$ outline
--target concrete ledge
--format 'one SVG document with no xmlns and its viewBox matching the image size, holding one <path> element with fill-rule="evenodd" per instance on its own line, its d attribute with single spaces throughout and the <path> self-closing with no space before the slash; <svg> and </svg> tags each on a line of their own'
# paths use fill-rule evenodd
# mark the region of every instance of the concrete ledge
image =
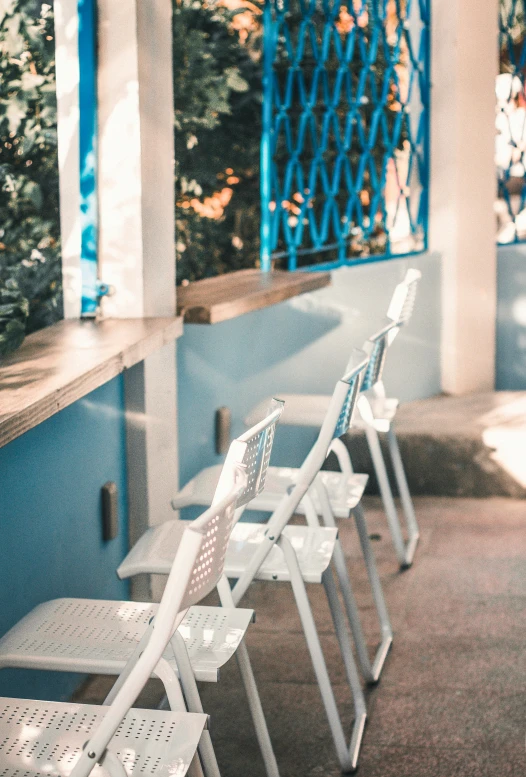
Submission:
<svg viewBox="0 0 526 777">
<path fill-rule="evenodd" d="M 396 420 L 396 428 L 412 494 L 472 497 L 503 496 L 521 498 L 526 496 L 526 392 L 491 392 L 460 397 L 438 396 L 401 405 Z M 377 486 L 365 439 L 360 431 L 353 431 L 347 437 L 355 471 L 370 473 L 369 493 L 377 493 Z"/>
</svg>

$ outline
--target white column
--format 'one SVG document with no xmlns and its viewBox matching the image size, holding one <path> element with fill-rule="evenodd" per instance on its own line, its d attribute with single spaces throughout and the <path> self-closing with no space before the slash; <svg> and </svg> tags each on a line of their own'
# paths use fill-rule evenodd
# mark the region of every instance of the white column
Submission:
<svg viewBox="0 0 526 777">
<path fill-rule="evenodd" d="M 54 6 L 56 53 L 56 79 L 58 154 L 60 193 L 60 216 L 64 302 L 64 318 L 80 318 L 82 285 L 80 262 L 81 249 L 80 196 L 79 176 L 80 172 L 79 145 L 79 77 L 77 0 L 55 0 Z"/>
<path fill-rule="evenodd" d="M 432 4 L 432 58 L 430 248 L 441 253 L 443 258 L 442 300 L 443 308 L 442 343 L 442 387 L 446 393 L 459 394 L 493 389 L 495 376 L 496 276 L 496 228 L 494 210 L 496 179 L 494 158 L 495 140 L 495 78 L 498 71 L 498 0 L 435 0 Z"/>
<path fill-rule="evenodd" d="M 170 316 L 175 314 L 174 183 L 171 0 L 98 0 L 99 14 L 99 187 L 100 233 L 99 255 L 101 280 L 115 287 L 115 295 L 103 300 L 103 315 L 110 317 Z M 178 486 L 175 347 L 167 346 L 125 374 L 130 528 L 130 542 L 134 542 L 147 527 L 175 517 L 169 502 Z M 141 597 L 150 594 L 144 580 L 134 586 L 134 594 Z"/>
<path fill-rule="evenodd" d="M 115 295 L 103 300 L 103 314 L 108 317 L 127 317 L 173 315 L 175 308 L 173 121 L 171 0 L 133 0 L 117 3 L 106 0 L 99 0 L 99 55 L 98 78 L 99 138 L 99 197 L 100 219 L 99 260 L 101 279 L 115 288 Z"/>
</svg>

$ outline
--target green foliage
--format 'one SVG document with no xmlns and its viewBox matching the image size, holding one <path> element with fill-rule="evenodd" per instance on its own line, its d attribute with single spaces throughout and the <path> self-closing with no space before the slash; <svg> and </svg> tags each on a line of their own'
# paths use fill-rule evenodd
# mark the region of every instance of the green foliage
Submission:
<svg viewBox="0 0 526 777">
<path fill-rule="evenodd" d="M 256 265 L 259 258 L 260 195 L 259 180 L 262 92 L 261 82 L 262 0 L 174 0 L 173 27 L 173 48 L 177 273 L 179 283 Z M 59 320 L 62 310 L 54 52 L 53 7 L 38 0 L 0 0 L 0 355 L 20 341 L 24 331 L 30 332 Z M 383 149 L 377 148 L 374 155 L 375 162 L 381 159 Z M 357 59 L 352 68 L 357 71 L 362 64 Z"/>
<path fill-rule="evenodd" d="M 232 11 L 217 5 L 208 5 L 200 0 L 181 0 L 174 7 L 173 27 L 176 184 L 177 271 L 178 281 L 193 280 L 256 265 L 259 254 L 259 151 L 261 123 L 260 27 L 257 23 L 259 9 Z M 245 31 L 239 21 L 247 20 L 250 28 L 244 41 L 240 37 Z"/>
<path fill-rule="evenodd" d="M 262 121 L 261 45 L 262 41 L 261 7 L 246 0 L 223 0 L 209 5 L 201 0 L 177 0 L 173 18 L 174 62 L 177 254 L 177 274 L 179 283 L 257 265 L 259 258 L 260 199 L 259 162 Z M 364 171 L 360 195 L 363 229 L 350 229 L 349 256 L 384 253 L 387 239 L 386 209 L 376 204 L 375 185 L 371 169 L 381 181 L 388 153 L 392 152 L 379 132 L 370 155 L 369 167 Z M 379 46 L 363 94 L 359 114 L 364 138 L 368 138 L 386 70 L 386 50 L 392 58 L 394 42 L 387 43 L 388 34 L 383 46 Z M 314 33 L 320 50 L 327 35 L 327 18 L 319 2 L 306 40 L 301 72 L 307 85 L 311 84 L 320 66 L 308 43 Z M 373 20 L 372 0 L 368 0 L 358 21 L 343 5 L 339 31 L 344 49 L 348 35 L 356 35 L 356 25 L 365 47 L 373 33 L 367 19 Z M 395 79 L 391 77 L 384 116 L 388 136 L 392 138 L 400 107 L 400 91 Z M 274 73 L 283 94 L 289 81 L 291 64 L 283 36 L 279 37 Z M 282 123 L 274 158 L 279 177 L 283 177 L 291 156 Z M 356 45 L 349 63 L 354 94 L 357 90 L 364 66 L 362 45 Z M 294 139 L 298 137 L 305 116 L 296 91 L 288 113 Z M 303 16 L 299 0 L 291 0 L 286 20 L 294 40 L 302 26 Z M 362 161 L 366 144 L 356 137 L 348 157 L 356 179 Z M 324 67 L 332 89 L 342 64 L 331 46 Z M 323 91 L 320 87 L 317 104 L 311 108 L 314 121 L 320 132 L 327 108 Z M 396 141 L 400 165 L 407 164 L 407 128 L 403 122 Z M 307 130 L 300 160 L 305 173 L 311 164 L 315 151 Z M 330 172 L 336 163 L 337 145 L 332 135 L 322 159 Z M 321 221 L 325 198 L 321 191 L 309 197 L 317 222 Z M 349 106 L 343 98 L 335 109 L 341 129 L 348 119 Z M 308 257 L 308 263 L 337 259 L 337 249 Z M 399 63 L 407 79 L 408 45 L 402 40 Z M 340 212 L 344 214 L 349 194 L 343 183 L 337 196 Z M 403 4 L 390 7 L 391 27 L 397 14 L 402 14 Z M 292 221 L 299 210 L 296 202 L 288 203 Z M 287 252 L 282 232 L 277 251 Z M 233 12 L 224 6 L 243 5 Z M 336 242 L 336 236 L 330 235 L 328 242 Z"/>
<path fill-rule="evenodd" d="M 19 347 L 25 336 L 26 321 L 28 313 L 28 302 L 23 296 L 13 278 L 7 278 L 0 285 L 0 358 L 4 356 Z"/>
<path fill-rule="evenodd" d="M 56 116 L 53 16 L 51 6 L 34 0 L 0 0 L 0 326 L 0 356 L 10 345 L 19 344 L 25 331 L 30 332 L 54 322 L 62 316 Z"/>
<path fill-rule="evenodd" d="M 241 44 L 236 25 L 237 12 L 186 0 L 174 4 L 174 59 L 177 220 L 178 280 L 195 279 L 255 264 L 258 254 L 259 185 L 258 175 L 261 93 L 258 58 L 259 37 L 250 33 L 249 46 Z M 55 80 L 54 64 L 55 50 L 52 6 L 37 0 L 0 0 L 0 356 L 18 345 L 25 334 L 60 319 L 62 312 Z M 190 203 L 198 203 L 198 212 Z"/>
</svg>

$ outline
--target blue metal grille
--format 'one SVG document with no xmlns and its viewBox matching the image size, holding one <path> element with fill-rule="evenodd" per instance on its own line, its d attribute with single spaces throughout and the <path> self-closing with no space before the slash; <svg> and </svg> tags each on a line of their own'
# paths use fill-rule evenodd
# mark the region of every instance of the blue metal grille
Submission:
<svg viewBox="0 0 526 777">
<path fill-rule="evenodd" d="M 266 0 L 264 15 L 264 93 L 261 174 L 262 202 L 261 263 L 264 270 L 276 259 L 292 270 L 313 264 L 327 266 L 424 250 L 426 242 L 428 197 L 429 11 L 429 0 L 348 0 L 345 6 L 341 0 Z"/>
<path fill-rule="evenodd" d="M 496 86 L 497 107 L 496 126 L 496 159 L 498 186 L 497 219 L 497 239 L 499 243 L 510 243 L 526 240 L 526 93 L 525 89 L 526 71 L 526 0 L 500 0 L 499 17 L 500 71 Z"/>
<path fill-rule="evenodd" d="M 81 316 L 90 318 L 96 315 L 99 300 L 97 246 L 98 232 L 98 210 L 96 161 L 97 151 L 97 99 L 96 76 L 97 71 L 96 54 L 96 3 L 92 0 L 78 0 L 79 35 L 78 40 L 79 68 L 79 123 L 80 167 L 79 175 L 81 208 L 81 264 L 82 286 Z"/>
</svg>

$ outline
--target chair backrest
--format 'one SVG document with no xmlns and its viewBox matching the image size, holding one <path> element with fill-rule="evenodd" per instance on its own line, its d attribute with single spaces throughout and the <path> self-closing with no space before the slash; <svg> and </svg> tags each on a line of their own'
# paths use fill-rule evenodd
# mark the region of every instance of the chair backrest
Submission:
<svg viewBox="0 0 526 777">
<path fill-rule="evenodd" d="M 395 288 L 387 312 L 387 317 L 391 319 L 401 326 L 407 323 L 410 319 L 413 312 L 418 288 L 418 284 L 421 278 L 421 272 L 416 269 L 412 268 L 407 270 L 405 277 Z"/>
<path fill-rule="evenodd" d="M 342 405 L 335 428 L 332 433 L 331 440 L 340 437 L 348 431 L 351 425 L 352 418 L 363 375 L 367 364 L 366 353 L 358 349 L 354 349 L 346 369 L 346 373 L 338 382 L 338 384 L 333 393 L 333 400 L 336 406 L 340 404 L 339 396 L 343 391 L 343 385 L 340 390 L 340 385 L 344 383 L 345 389 L 345 398 Z M 329 430 L 332 422 L 327 419 L 327 433 Z M 327 413 L 327 418 L 330 418 L 329 413 Z"/>
<path fill-rule="evenodd" d="M 340 436 L 348 430 L 356 403 L 362 377 L 368 363 L 367 353 L 354 348 L 344 376 L 336 383 L 330 403 L 317 439 L 303 463 L 295 475 L 294 484 L 280 502 L 269 521 L 265 532 L 270 541 L 258 545 L 249 563 L 239 578 L 232 592 L 233 600 L 238 603 L 252 581 L 258 569 L 279 538 L 283 530 L 314 481 L 326 458 L 334 438 Z"/>
<path fill-rule="evenodd" d="M 347 432 L 351 424 L 352 418 L 360 388 L 362 378 L 368 364 L 367 354 L 363 351 L 358 349 L 353 349 L 344 375 L 336 384 L 322 425 L 317 439 L 299 470 L 296 478 L 296 484 L 290 495 L 290 506 L 294 511 L 321 468 L 328 454 L 332 441 Z"/>
<path fill-rule="evenodd" d="M 238 497 L 237 508 L 241 508 L 257 496 L 264 488 L 276 427 L 284 408 L 284 401 L 274 398 L 271 402 L 265 418 L 244 433 L 232 442 L 227 456 L 241 462 L 245 469 L 246 475 L 246 485 L 243 491 Z M 220 498 L 224 491 L 223 478 L 229 476 L 223 471 L 216 490 L 216 497 Z M 227 490 L 230 484 L 226 482 Z"/>
<path fill-rule="evenodd" d="M 191 524 L 198 530 L 202 524 L 205 535 L 205 540 L 193 568 L 189 587 L 183 600 L 183 609 L 196 604 L 215 588 L 223 572 L 224 562 L 230 536 L 233 528 L 242 511 L 239 510 L 263 490 L 270 458 L 276 426 L 283 411 L 284 402 L 273 398 L 265 418 L 231 443 L 218 482 L 212 503 L 212 507 L 223 503 L 235 488 L 237 494 L 235 504 L 212 518 L 206 513 Z M 243 484 L 239 486 L 239 472 L 243 474 Z"/>
<path fill-rule="evenodd" d="M 189 522 L 183 533 L 149 637 L 143 651 L 132 668 L 127 667 L 124 671 L 127 675 L 103 719 L 86 746 L 70 777 L 87 777 L 104 754 L 108 744 L 154 670 L 188 607 L 202 599 L 218 583 L 223 571 L 226 546 L 233 526 L 236 502 L 246 486 L 245 466 L 235 451 L 225 461 L 222 474 L 222 494 L 217 496 L 212 506 L 195 521 Z"/>
<path fill-rule="evenodd" d="M 218 484 L 211 508 L 191 523 L 192 530 L 202 534 L 203 540 L 191 572 L 188 586 L 182 598 L 180 609 L 184 610 L 200 601 L 216 587 L 223 573 L 225 557 L 229 539 L 236 521 L 236 509 L 240 498 L 246 489 L 247 479 L 247 465 L 243 463 L 240 449 L 236 446 L 234 441 L 231 445 L 220 476 L 221 488 Z M 235 500 L 230 498 L 235 492 Z"/>
<path fill-rule="evenodd" d="M 361 391 L 368 391 L 381 381 L 387 350 L 399 328 L 395 321 L 388 320 L 386 324 L 366 341 L 363 347 L 364 352 L 368 355 L 368 362 L 361 386 Z"/>
</svg>

